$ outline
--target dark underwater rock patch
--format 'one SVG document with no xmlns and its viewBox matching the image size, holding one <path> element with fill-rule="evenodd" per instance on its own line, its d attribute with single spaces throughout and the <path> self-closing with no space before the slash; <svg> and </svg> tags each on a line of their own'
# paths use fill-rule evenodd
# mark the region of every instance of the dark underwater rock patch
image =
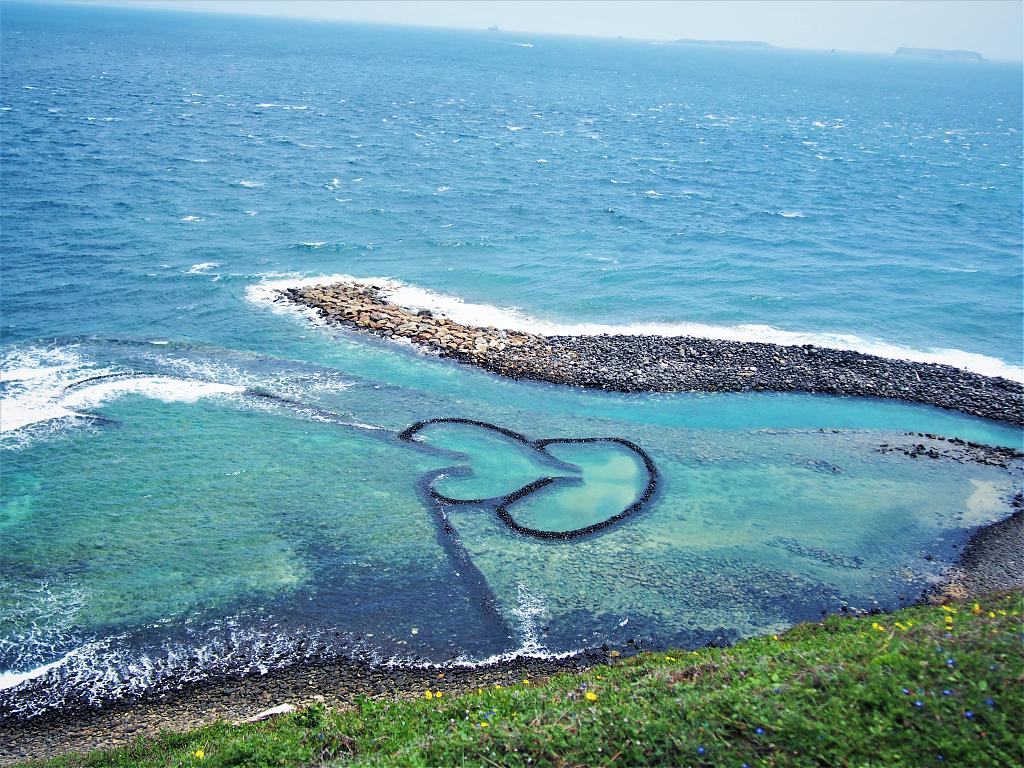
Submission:
<svg viewBox="0 0 1024 768">
<path fill-rule="evenodd" d="M 961 463 L 974 463 L 1006 469 L 1017 468 L 1024 457 L 1024 452 L 1011 447 L 993 446 L 973 442 L 954 437 L 949 438 L 929 433 L 911 433 L 906 434 L 912 441 L 895 445 L 884 443 L 879 446 L 878 451 L 883 454 L 900 453 L 911 458 L 945 459 Z"/>
<path fill-rule="evenodd" d="M 1024 425 L 1024 384 L 978 374 L 950 366 L 889 359 L 857 352 L 805 345 L 795 346 L 698 338 L 625 335 L 579 336 L 548 336 L 486 327 L 468 326 L 425 311 L 414 313 L 388 301 L 378 285 L 342 283 L 280 291 L 282 299 L 311 307 L 327 322 L 358 328 L 386 338 L 403 338 L 438 354 L 513 378 L 626 392 L 803 392 L 842 396 L 877 397 L 925 404 L 990 419 Z"/>
</svg>

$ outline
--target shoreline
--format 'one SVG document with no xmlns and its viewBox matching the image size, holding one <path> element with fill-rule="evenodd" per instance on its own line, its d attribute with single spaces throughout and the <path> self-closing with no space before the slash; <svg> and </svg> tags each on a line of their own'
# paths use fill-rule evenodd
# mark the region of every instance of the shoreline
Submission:
<svg viewBox="0 0 1024 768">
<path fill-rule="evenodd" d="M 986 376 L 946 365 L 884 358 L 859 352 L 806 345 L 786 346 L 770 343 L 729 341 L 686 336 L 648 336 L 626 335 L 578 336 L 546 335 L 463 324 L 425 310 L 414 312 L 388 300 L 379 284 L 339 283 L 279 290 L 279 300 L 307 307 L 328 324 L 365 331 L 383 338 L 403 339 L 434 354 L 517 380 L 529 380 L 623 392 L 794 392 L 903 400 L 1024 426 L 1024 384 L 1007 379 Z"/>
<path fill-rule="evenodd" d="M 230 722 L 242 721 L 266 709 L 287 703 L 299 707 L 320 703 L 333 707 L 351 707 L 359 697 L 408 700 L 422 698 L 427 687 L 452 696 L 482 687 L 509 686 L 521 683 L 524 678 L 537 683 L 557 673 L 585 669 L 608 658 L 598 649 L 563 658 L 521 657 L 477 667 L 379 667 L 340 656 L 271 670 L 262 675 L 226 675 L 186 684 L 177 689 L 153 692 L 98 708 L 81 707 L 51 712 L 30 719 L 0 718 L 0 767 L 24 760 L 55 757 L 68 752 L 125 746 L 138 736 L 154 736 L 163 730 L 184 731 L 222 720 Z"/>
</svg>

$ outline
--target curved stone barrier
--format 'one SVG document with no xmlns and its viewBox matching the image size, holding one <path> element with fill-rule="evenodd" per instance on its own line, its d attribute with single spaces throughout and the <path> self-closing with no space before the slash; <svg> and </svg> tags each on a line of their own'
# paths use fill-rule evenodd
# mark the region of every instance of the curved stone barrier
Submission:
<svg viewBox="0 0 1024 768">
<path fill-rule="evenodd" d="M 794 346 L 685 337 L 619 335 L 607 336 L 547 336 L 487 327 L 468 326 L 426 311 L 413 312 L 386 300 L 379 286 L 357 282 L 281 290 L 282 299 L 315 309 L 325 321 L 367 331 L 385 338 L 402 338 L 444 356 L 510 377 L 618 391 L 703 392 L 772 391 L 899 399 L 1017 424 L 1024 424 L 1024 384 L 977 374 L 949 366 L 888 359 L 856 352 L 804 345 Z"/>
<path fill-rule="evenodd" d="M 423 428 L 435 424 L 462 424 L 490 430 L 542 453 L 554 463 L 570 469 L 575 468 L 549 454 L 547 447 L 558 444 L 587 444 L 607 442 L 622 445 L 640 458 L 647 472 L 647 483 L 635 500 L 621 511 L 596 523 L 581 527 L 562 531 L 537 529 L 522 525 L 516 521 L 509 510 L 518 501 L 542 489 L 557 483 L 578 483 L 578 479 L 555 476 L 548 476 L 537 479 L 506 495 L 492 498 L 468 499 L 453 498 L 440 493 L 434 487 L 434 481 L 441 475 L 458 471 L 458 467 L 450 467 L 430 473 L 425 479 L 427 491 L 435 501 L 445 504 L 496 504 L 495 511 L 499 519 L 510 529 L 520 534 L 537 538 L 566 540 L 581 537 L 612 526 L 639 511 L 651 500 L 657 487 L 658 477 L 657 468 L 650 456 L 636 444 L 626 439 L 611 437 L 555 438 L 532 440 L 517 432 L 482 421 L 462 418 L 437 418 L 417 422 L 401 432 L 398 438 L 411 443 Z M 433 449 L 446 453 L 454 453 L 445 449 Z"/>
</svg>

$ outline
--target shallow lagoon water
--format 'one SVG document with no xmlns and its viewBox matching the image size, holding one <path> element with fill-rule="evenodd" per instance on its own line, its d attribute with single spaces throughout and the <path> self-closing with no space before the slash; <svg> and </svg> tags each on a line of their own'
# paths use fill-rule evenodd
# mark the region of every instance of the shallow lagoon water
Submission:
<svg viewBox="0 0 1024 768">
<path fill-rule="evenodd" d="M 328 329 L 268 301 L 273 284 L 336 274 L 388 275 L 442 303 L 463 297 L 481 317 L 590 328 L 658 328 L 850 346 L 1017 375 L 1020 370 L 1020 70 L 802 53 L 700 50 L 626 42 L 542 39 L 526 50 L 505 35 L 381 29 L 175 14 L 5 4 L 3 30 L 2 333 L 0 586 L 0 703 L 22 713 L 84 700 L 95 702 L 223 672 L 253 672 L 330 652 L 382 662 L 480 662 L 516 653 L 562 653 L 596 644 L 692 645 L 768 631 L 841 607 L 889 607 L 917 596 L 954 558 L 970 529 L 1005 515 L 1014 478 L 993 468 L 877 452 L 917 431 L 1019 447 L 1020 429 L 904 403 L 793 395 L 623 395 L 513 382 L 356 334 Z M 609 443 L 549 443 L 546 453 L 475 430 L 423 433 L 423 443 L 401 439 L 403 430 L 428 419 L 482 420 L 534 441 L 613 437 L 636 444 L 658 469 L 655 493 L 615 524 L 566 540 L 519 534 L 500 517 L 501 499 L 544 476 L 564 479 L 509 502 L 510 518 L 538 532 L 583 529 L 633 503 L 648 477 L 633 453 Z M 487 502 L 439 506 L 429 487 Z M 462 452 L 478 472 L 436 473 L 460 465 Z"/>
<path fill-rule="evenodd" d="M 1003 469 L 879 453 L 878 446 L 917 440 L 878 423 L 939 431 L 994 443 L 1013 441 L 1015 429 L 916 405 L 792 395 L 621 395 L 505 381 L 405 349 L 395 349 L 396 368 L 413 379 L 457 375 L 462 384 L 452 390 L 379 381 L 315 364 L 203 347 L 81 341 L 33 353 L 37 370 L 82 383 L 54 387 L 53 408 L 75 409 L 79 416 L 46 421 L 6 435 L 0 576 L 7 587 L 0 601 L 0 669 L 23 673 L 65 659 L 46 679 L 57 684 L 17 706 L 106 697 L 222 670 L 258 670 L 315 652 L 340 653 L 379 662 L 476 663 L 514 653 L 564 653 L 598 644 L 696 645 L 770 631 L 841 607 L 889 607 L 916 596 L 952 562 L 969 529 L 1006 516 L 1014 480 Z M 508 512 L 524 527 L 552 531 L 577 529 L 614 515 L 641 495 L 648 479 L 640 456 L 616 443 L 549 443 L 544 451 L 472 424 L 428 424 L 410 441 L 401 433 L 422 419 L 483 417 L 530 440 L 625 437 L 643 450 L 657 468 L 657 490 L 636 512 L 599 531 L 564 540 L 517 534 L 495 512 L 499 501 L 542 477 L 565 478 L 514 501 Z M 733 413 L 732 425 L 708 427 L 709 410 Z M 827 429 L 801 423 L 820 406 Z M 441 504 L 428 489 L 454 500 L 483 502 Z"/>
</svg>

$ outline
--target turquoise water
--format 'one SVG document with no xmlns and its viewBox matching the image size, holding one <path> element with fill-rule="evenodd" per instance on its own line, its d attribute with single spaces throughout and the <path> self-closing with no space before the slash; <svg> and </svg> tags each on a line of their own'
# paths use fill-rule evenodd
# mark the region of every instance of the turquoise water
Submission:
<svg viewBox="0 0 1024 768">
<path fill-rule="evenodd" d="M 517 653 L 558 654 L 598 644 L 694 645 L 770 631 L 842 606 L 889 607 L 915 597 L 952 562 L 971 528 L 1004 517 L 1015 479 L 1001 469 L 878 453 L 913 430 L 1019 446 L 1020 429 L 905 403 L 798 395 L 622 395 L 510 381 L 355 333 L 323 327 L 272 300 L 272 287 L 337 274 L 392 277 L 396 296 L 498 324 L 595 332 L 609 327 L 830 343 L 1016 375 L 1020 363 L 1021 119 L 1020 69 L 786 52 L 696 50 L 629 42 L 570 40 L 9 4 L 3 7 L 2 102 L 3 485 L 0 536 L 0 700 L 23 712 L 82 699 L 99 701 L 222 671 L 255 671 L 330 652 L 378 661 L 476 663 Z M 403 430 L 428 419 L 486 421 L 522 438 L 470 424 L 434 423 L 405 440 Z"/>
</svg>

